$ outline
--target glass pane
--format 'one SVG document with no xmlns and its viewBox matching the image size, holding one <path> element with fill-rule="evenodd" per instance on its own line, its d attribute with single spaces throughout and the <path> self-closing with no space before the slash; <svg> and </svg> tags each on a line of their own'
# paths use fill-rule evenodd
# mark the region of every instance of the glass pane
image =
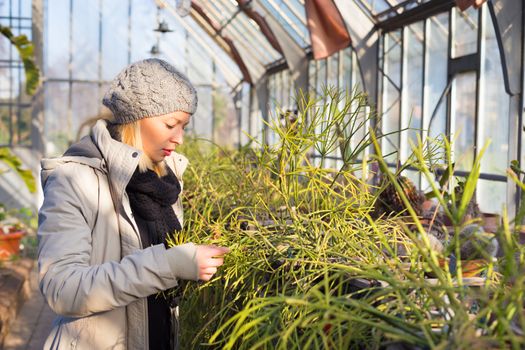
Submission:
<svg viewBox="0 0 525 350">
<path fill-rule="evenodd" d="M 128 24 L 129 20 L 128 15 L 128 0 L 113 0 L 102 2 L 102 37 L 102 80 L 112 80 L 128 62 L 128 37 L 129 39 Z"/>
<path fill-rule="evenodd" d="M 32 7 L 31 9 L 32 4 L 32 0 L 21 0 L 21 8 L 20 6 L 21 13 L 21 17 L 31 17 L 32 15 Z"/>
<path fill-rule="evenodd" d="M 482 89 L 482 94 L 480 100 L 480 113 L 478 137 L 480 148 L 490 138 L 491 143 L 482 159 L 481 166 L 481 171 L 488 173 L 505 174 L 505 170 L 509 165 L 509 113 L 510 98 L 505 92 L 502 69 L 498 45 L 496 39 L 492 22 L 490 16 L 485 16 L 485 36 L 486 34 L 484 49 L 481 75 Z"/>
<path fill-rule="evenodd" d="M 410 170 L 407 170 L 403 171 L 402 175 L 407 177 L 418 189 L 421 188 L 421 183 L 420 179 L 421 177 L 421 173 L 417 171 Z"/>
<path fill-rule="evenodd" d="M 382 133 L 387 134 L 393 132 L 395 133 L 382 139 L 382 144 L 383 154 L 386 156 L 398 150 L 399 146 L 400 114 L 400 102 L 401 96 L 400 92 L 401 80 L 402 47 L 401 38 L 401 31 L 395 31 L 384 36 L 384 57 L 383 96 L 382 125 Z M 386 158 L 390 161 L 395 160 L 395 155 Z"/>
<path fill-rule="evenodd" d="M 220 144 L 237 145 L 239 141 L 239 128 L 238 119 L 236 114 L 234 108 L 229 90 L 227 91 L 218 88 L 213 96 L 213 104 L 215 119 L 214 130 L 213 128 L 214 136 L 214 140 Z"/>
<path fill-rule="evenodd" d="M 274 91 L 276 102 L 276 106 L 279 110 L 283 108 L 282 88 L 282 73 L 278 73 L 274 75 L 274 87 L 275 91 Z"/>
<path fill-rule="evenodd" d="M 265 136 L 263 132 L 264 128 L 263 117 L 261 110 L 259 107 L 259 103 L 260 103 L 258 95 L 255 89 L 250 89 L 250 96 L 251 100 L 250 107 L 250 134 L 254 137 L 256 141 L 263 145 L 265 141 L 263 136 Z"/>
<path fill-rule="evenodd" d="M 255 55 L 257 59 L 261 61 L 265 64 L 271 63 L 276 60 L 281 56 L 269 43 L 267 39 L 262 35 L 257 24 L 249 19 L 245 14 L 241 12 L 225 27 L 226 33 L 231 33 L 231 38 L 238 44 L 246 43 L 250 52 Z"/>
<path fill-rule="evenodd" d="M 7 0 L 7 2 L 11 4 L 11 15 L 14 16 L 18 17 L 19 15 L 20 8 L 19 5 L 20 0 Z"/>
<path fill-rule="evenodd" d="M 205 1 L 200 3 L 203 10 L 207 13 L 209 17 L 221 27 L 225 26 L 233 18 L 237 8 L 237 6 L 232 3 L 228 1 Z"/>
<path fill-rule="evenodd" d="M 452 105 L 452 118 L 451 123 L 452 127 L 451 134 L 454 145 L 454 158 L 457 170 L 471 171 L 474 154 L 476 101 L 476 72 L 469 72 L 460 74 L 455 79 L 453 84 Z"/>
<path fill-rule="evenodd" d="M 131 61 L 134 62 L 151 56 L 150 51 L 153 45 L 157 45 L 157 32 L 154 32 L 157 23 L 156 16 L 157 11 L 154 2 L 139 0 L 132 0 L 132 16 L 131 41 L 132 50 Z M 163 50 L 161 42 L 160 50 Z"/>
<path fill-rule="evenodd" d="M 32 118 L 31 113 L 31 108 L 21 108 L 17 114 L 17 121 L 18 122 L 14 123 L 13 144 L 19 145 L 30 146 L 31 144 L 31 122 Z"/>
<path fill-rule="evenodd" d="M 328 57 L 327 60 L 327 89 L 334 89 L 338 87 L 339 60 L 338 59 L 339 53 Z M 336 145 L 331 152 L 328 153 L 329 158 L 325 160 L 325 168 L 337 168 L 340 163 L 341 162 L 337 162 L 337 158 L 341 158 L 340 148 Z M 332 136 L 335 137 L 335 135 Z"/>
<path fill-rule="evenodd" d="M 278 104 L 276 90 L 276 74 L 269 76 L 268 83 L 268 95 L 269 101 L 268 120 L 271 124 L 275 120 L 275 116 L 276 110 Z M 268 129 L 267 141 L 269 145 L 273 145 L 276 141 L 274 132 L 269 128 Z"/>
<path fill-rule="evenodd" d="M 70 9 L 69 0 L 55 0 L 47 2 L 47 17 L 45 22 L 46 28 L 45 61 L 45 73 L 48 78 L 68 78 L 69 74 L 67 67 L 69 62 L 69 36 L 70 30 L 69 25 Z"/>
<path fill-rule="evenodd" d="M 0 16 L 5 17 L 9 17 L 10 13 L 10 5 L 8 0 L 4 0 L 0 1 Z M 5 25 L 4 22 L 1 22 L 1 23 Z"/>
<path fill-rule="evenodd" d="M 365 0 L 360 2 L 370 15 L 371 16 L 376 15 L 390 8 L 392 6 L 386 1 L 388 0 Z"/>
<path fill-rule="evenodd" d="M 289 71 L 286 70 L 281 72 L 282 90 L 282 103 L 283 109 L 292 109 L 292 96 L 290 96 L 290 82 Z"/>
<path fill-rule="evenodd" d="M 417 145 L 417 135 L 421 135 L 422 123 L 423 84 L 423 43 L 424 41 L 423 22 L 419 22 L 406 27 L 406 37 L 407 42 L 405 43 L 406 57 L 405 91 L 404 112 L 403 118 L 407 118 L 406 124 L 410 130 L 407 131 L 408 142 L 404 147 L 404 154 L 408 155 L 411 151 L 410 142 Z"/>
<path fill-rule="evenodd" d="M 340 75 L 342 79 L 339 84 L 340 87 L 348 91 L 349 93 L 353 86 L 352 85 L 352 49 L 348 48 L 342 51 L 340 55 L 340 59 L 342 60 L 342 71 Z"/>
<path fill-rule="evenodd" d="M 486 213 L 494 213 L 501 214 L 503 206 L 506 202 L 507 196 L 507 186 L 506 182 L 501 182 L 485 180 L 478 180 L 477 188 L 476 192 L 478 204 L 481 212 Z"/>
<path fill-rule="evenodd" d="M 19 67 L 15 68 L 11 68 L 11 75 L 12 79 L 11 84 L 11 90 L 13 101 L 14 103 L 18 103 L 19 96 L 22 82 L 25 78 L 25 74 L 24 74 L 22 66 L 19 61 L 17 62 L 13 62 L 13 64 L 15 64 Z M 21 102 L 22 102 L 23 96 L 21 96 L 20 101 Z M 27 100 L 27 98 L 24 99 Z"/>
<path fill-rule="evenodd" d="M 176 18 L 168 13 L 164 13 L 163 19 L 173 31 L 161 36 L 160 40 L 161 56 L 180 70 L 187 73 L 191 69 L 198 69 L 201 62 L 207 62 L 203 69 L 202 75 L 208 74 L 206 82 L 211 80 L 212 74 L 210 71 L 211 63 L 210 55 L 207 52 L 196 40 L 188 39 L 187 32 L 176 19 Z M 194 82 L 194 77 L 189 76 L 191 80 L 194 84 L 198 84 L 198 81 Z M 196 60 L 198 55 L 198 60 Z"/>
<path fill-rule="evenodd" d="M 315 93 L 317 72 L 316 63 L 316 61 L 314 60 L 310 60 L 309 62 L 308 69 L 309 79 L 308 77 L 309 85 L 309 92 L 311 93 Z"/>
<path fill-rule="evenodd" d="M 56 156 L 60 155 L 65 151 L 69 144 L 71 123 L 68 112 L 69 108 L 68 104 L 69 96 L 69 83 L 53 83 L 49 82 L 45 84 L 45 124 L 44 129 L 46 144 L 46 156 Z"/>
<path fill-rule="evenodd" d="M 99 1 L 93 1 L 75 0 L 73 4 L 73 56 L 72 67 L 74 79 L 98 79 L 99 47 L 99 31 L 100 27 L 99 16 Z"/>
<path fill-rule="evenodd" d="M 452 9 L 452 16 L 454 23 L 452 54 L 453 58 L 459 57 L 477 52 L 478 28 L 478 15 L 479 11 L 471 7 L 467 11 L 462 12 L 455 8 Z"/>
<path fill-rule="evenodd" d="M 326 85 L 326 76 L 327 78 L 326 70 L 327 68 L 326 59 L 317 61 L 317 69 L 316 86 L 315 90 L 316 92 L 316 97 L 320 97 L 323 93 L 323 89 L 325 89 Z M 323 130 L 323 123 L 317 123 L 315 131 L 317 134 L 321 134 Z M 321 166 L 323 161 L 320 157 L 316 157 L 318 158 L 314 158 L 313 164 L 316 166 Z M 317 156 L 321 155 L 316 148 L 313 153 Z"/>
<path fill-rule="evenodd" d="M 439 100 L 447 85 L 448 36 L 448 13 L 444 13 L 427 20 L 427 28 L 426 45 L 427 55 L 425 78 L 425 109 L 424 113 L 425 127 L 428 131 L 429 137 L 436 137 L 442 134 L 446 134 L 446 120 L 447 122 L 446 107 L 447 99 L 445 95 L 438 107 Z"/>
<path fill-rule="evenodd" d="M 324 60 L 320 60 L 316 62 L 318 62 L 317 70 L 316 87 L 316 92 L 317 96 L 321 96 L 323 94 L 323 90 L 326 86 L 326 80 L 327 76 L 326 69 L 327 66 L 325 58 Z"/>
<path fill-rule="evenodd" d="M 194 134 L 209 139 L 213 139 L 213 120 L 212 91 L 211 87 L 201 87 L 203 86 L 197 88 L 199 106 L 194 119 L 194 124 L 191 131 L 193 135 Z M 219 114 L 224 112 L 220 109 L 224 107 L 222 105 L 218 105 L 219 111 L 218 109 Z"/>
<path fill-rule="evenodd" d="M 251 127 L 250 112 L 249 107 L 250 109 L 250 87 L 248 83 L 243 83 L 240 92 L 241 97 L 238 102 L 238 106 L 240 110 L 241 116 L 240 120 L 241 122 L 240 129 L 241 127 L 241 135 L 240 133 L 241 141 L 241 145 L 245 145 L 250 142 L 250 138 L 245 134 L 250 134 Z M 254 137 L 257 134 L 253 134 Z"/>
<path fill-rule="evenodd" d="M 97 116 L 100 105 L 100 102 L 93 97 L 98 96 L 99 92 L 98 84 L 84 83 L 77 83 L 73 84 L 72 97 L 72 129 L 71 140 L 74 141 L 89 133 L 90 127 L 94 124 L 94 120 Z"/>
<path fill-rule="evenodd" d="M 327 82 L 327 86 L 330 88 L 337 88 L 338 86 L 338 75 L 339 69 L 338 64 L 339 66 L 338 58 L 339 54 L 335 54 L 330 56 L 327 58 L 328 75 Z"/>
<path fill-rule="evenodd" d="M 288 82 L 289 96 L 289 102 L 291 107 L 295 109 L 297 109 L 297 102 L 296 104 L 297 98 L 297 94 L 298 94 L 294 80 L 292 78 L 291 72 L 287 69 L 285 74 L 286 74 Z"/>
<path fill-rule="evenodd" d="M 8 106 L 0 106 L 0 145 L 3 146 L 8 145 L 10 144 L 11 126 L 11 121 L 12 107 Z"/>
<path fill-rule="evenodd" d="M 213 69 L 212 62 L 209 55 L 202 55 L 203 50 L 201 49 L 199 45 L 192 40 L 188 41 L 189 49 L 187 53 L 188 57 L 186 64 L 182 64 L 187 68 L 188 72 L 188 76 L 193 84 L 209 84 L 213 75 Z M 175 56 L 173 62 L 180 70 L 182 65 L 177 63 L 180 62 Z"/>
<path fill-rule="evenodd" d="M 3 68 L 2 69 L 0 65 L 0 99 L 10 101 L 12 98 L 11 70 L 9 69 Z M 6 64 L 2 64 L 3 67 Z"/>
<path fill-rule="evenodd" d="M 294 14 L 296 16 L 299 18 L 303 19 L 303 23 L 304 22 L 305 16 L 304 4 L 302 0 L 289 0 L 285 1 L 286 4 Z"/>
<path fill-rule="evenodd" d="M 281 23 L 283 27 L 301 47 L 306 47 L 309 43 L 309 33 L 306 24 L 306 16 L 303 8 L 303 13 L 292 12 L 291 8 L 288 6 L 286 1 L 280 0 L 261 0 L 260 3 Z"/>
<path fill-rule="evenodd" d="M 351 112 L 348 116 L 350 118 L 354 118 L 356 121 L 351 123 L 350 130 L 347 131 L 347 135 L 354 133 L 352 140 L 353 151 L 359 147 L 362 147 L 362 141 L 366 138 L 366 134 L 368 133 L 370 122 L 367 118 L 370 108 L 363 106 L 357 106 L 357 103 L 354 103 L 352 107 L 352 111 L 360 111 L 356 114 Z M 365 148 L 359 156 L 359 160 L 361 160 L 363 156 L 363 151 L 365 154 L 368 152 Z"/>
<path fill-rule="evenodd" d="M 0 35 L 0 59 L 3 60 L 9 60 L 10 58 L 11 43 L 10 44 L 9 40 L 2 35 Z M 2 67 L 4 64 L 5 63 L 2 63 Z"/>
<path fill-rule="evenodd" d="M 352 88 L 356 87 L 357 91 L 358 91 L 362 92 L 364 86 L 361 73 L 361 68 L 359 63 L 355 52 L 352 52 Z M 382 62 L 378 63 L 378 67 L 382 66 Z"/>
</svg>

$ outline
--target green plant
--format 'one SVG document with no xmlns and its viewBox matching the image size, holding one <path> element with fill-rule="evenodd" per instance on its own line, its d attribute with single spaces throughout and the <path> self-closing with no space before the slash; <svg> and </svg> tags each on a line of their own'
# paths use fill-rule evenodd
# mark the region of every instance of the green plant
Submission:
<svg viewBox="0 0 525 350">
<path fill-rule="evenodd" d="M 2 230 L 5 234 L 9 233 L 22 231 L 26 232 L 37 227 L 37 219 L 32 210 L 28 208 L 22 208 L 18 209 L 10 208 L 6 208 L 5 203 L 0 203 L 0 225 L 2 226 Z M 36 192 L 36 181 L 30 170 L 24 168 L 21 160 L 6 147 L 0 147 L 0 162 L 2 162 L 9 168 L 6 170 L 0 170 L 0 176 L 10 171 L 13 171 L 20 176 L 26 186 L 31 193 Z M 14 235 L 10 237 L 14 240 Z"/>
<path fill-rule="evenodd" d="M 30 192 L 32 193 L 36 192 L 36 184 L 35 179 L 31 171 L 27 169 L 25 169 L 20 158 L 13 154 L 8 147 L 0 147 L 0 161 L 7 165 L 10 169 L 16 172 L 24 182 Z M 6 172 L 6 170 L 2 171 L 0 169 L 0 175 Z"/>
<path fill-rule="evenodd" d="M 40 82 L 40 72 L 35 62 L 34 51 L 34 46 L 25 35 L 14 36 L 10 28 L 0 25 L 0 31 L 2 35 L 10 41 L 17 50 L 23 63 L 26 79 L 25 87 L 27 95 L 32 95 L 36 90 Z"/>
<path fill-rule="evenodd" d="M 464 263 L 461 259 L 460 244 L 449 244 L 442 253 L 433 249 L 428 232 L 399 181 L 402 169 L 392 173 L 384 160 L 375 131 L 367 128 L 362 146 L 348 152 L 340 169 L 323 169 L 312 164 L 310 153 L 315 148 L 321 155 L 321 163 L 340 143 L 351 144 L 337 131 L 352 124 L 347 118 L 362 116 L 362 95 L 349 96 L 328 90 L 323 98 L 299 97 L 297 119 L 291 124 L 273 120 L 268 124 L 279 138 L 275 146 L 259 145 L 253 139 L 254 148 L 244 148 L 239 151 L 224 150 L 209 143 L 187 142 L 184 151 L 192 161 L 185 178 L 185 226 L 182 233 L 172 236 L 171 245 L 189 241 L 229 246 L 231 251 L 216 278 L 205 284 L 187 282 L 178 288 L 181 295 L 182 348 L 260 349 L 380 349 L 398 341 L 411 348 L 452 348 L 457 349 L 488 346 L 522 348 L 525 344 L 518 331 L 525 329 L 523 303 L 525 252 L 513 233 L 515 229 L 507 219 L 498 234 L 503 253 L 501 261 L 487 261 L 484 276 L 474 280 L 463 277 Z M 460 192 L 451 192 L 452 204 L 445 198 L 442 187 L 435 180 L 433 169 L 438 166 L 445 167 L 452 173 L 451 146 L 445 139 L 439 142 L 427 140 L 414 145 L 409 160 L 410 166 L 420 171 L 431 185 L 435 197 L 454 226 L 450 241 L 458 243 L 468 205 L 473 195 L 479 175 L 481 151 Z M 377 164 L 387 185 L 393 187 L 404 206 L 403 215 L 373 217 L 374 207 L 382 188 L 370 184 L 369 164 Z M 447 262 L 452 253 L 457 259 L 456 267 Z M 368 157 L 364 152 L 370 145 L 376 152 Z"/>
</svg>

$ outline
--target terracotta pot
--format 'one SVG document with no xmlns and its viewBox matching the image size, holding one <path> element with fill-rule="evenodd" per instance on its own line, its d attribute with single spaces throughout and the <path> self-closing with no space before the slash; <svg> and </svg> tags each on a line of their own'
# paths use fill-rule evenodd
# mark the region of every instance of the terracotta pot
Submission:
<svg viewBox="0 0 525 350">
<path fill-rule="evenodd" d="M 0 260 L 6 260 L 10 259 L 13 255 L 17 255 L 20 250 L 20 241 L 22 237 L 26 234 L 24 231 L 15 231 L 17 232 L 6 233 L 0 233 Z"/>
<path fill-rule="evenodd" d="M 483 270 L 485 270 L 488 264 L 489 263 L 485 260 L 481 259 L 477 259 L 473 260 L 463 260 L 461 263 L 462 269 L 462 273 L 463 277 L 476 277 L 480 275 Z"/>
<path fill-rule="evenodd" d="M 462 272 L 462 276 L 467 278 L 472 277 L 477 277 L 487 268 L 488 262 L 483 259 L 473 259 L 471 260 L 462 260 L 461 262 Z M 450 264 L 450 260 L 448 257 L 447 259 L 439 258 L 438 260 L 440 268 L 444 268 L 446 264 Z M 457 274 L 456 273 L 457 263 L 453 262 L 453 266 L 449 266 L 453 275 Z"/>
</svg>

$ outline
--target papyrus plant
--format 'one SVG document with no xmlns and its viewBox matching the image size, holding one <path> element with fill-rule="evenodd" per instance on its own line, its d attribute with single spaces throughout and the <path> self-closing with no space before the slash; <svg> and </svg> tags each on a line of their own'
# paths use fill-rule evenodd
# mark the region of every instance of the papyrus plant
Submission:
<svg viewBox="0 0 525 350">
<path fill-rule="evenodd" d="M 268 124 L 279 137 L 275 145 L 253 145 L 237 151 L 224 150 L 210 144 L 191 142 L 184 151 L 193 162 L 185 177 L 185 227 L 183 233 L 174 237 L 173 243 L 188 240 L 229 246 L 232 250 L 216 278 L 206 284 L 188 283 L 181 286 L 181 348 L 268 349 L 378 349 L 399 341 L 409 348 L 465 348 L 474 346 L 522 347 L 524 342 L 517 333 L 523 326 L 523 277 L 517 272 L 523 265 L 523 250 L 514 237 L 512 225 L 506 224 L 499 230 L 505 256 L 499 261 L 491 262 L 479 287 L 469 287 L 470 281 L 462 278 L 461 261 L 453 274 L 444 262 L 450 252 L 437 253 L 431 249 L 426 232 L 406 197 L 406 211 L 397 216 L 372 217 L 373 207 L 381 190 L 370 185 L 368 167 L 371 162 L 378 165 L 384 177 L 396 186 L 396 175 L 386 166 L 373 130 L 367 129 L 354 152 L 349 150 L 340 169 L 325 169 L 311 164 L 312 149 L 327 150 L 321 156 L 329 154 L 334 144 L 349 143 L 340 132 L 354 125 L 367 125 L 366 120 L 352 122 L 352 118 L 371 118 L 370 114 L 362 113 L 364 95 L 348 96 L 328 91 L 322 100 L 300 95 L 298 102 L 299 110 L 293 125 L 274 120 Z M 413 145 L 412 163 L 433 183 L 431 141 Z M 466 181 L 466 193 L 472 196 L 479 173 L 479 157 L 471 174 Z M 461 229 L 462 204 L 447 213 L 453 220 L 455 233 Z M 370 146 L 375 148 L 374 155 L 366 156 L 363 151 Z M 450 146 L 445 142 L 443 154 L 450 153 Z M 438 201 L 443 195 L 436 186 Z M 446 157 L 442 161 L 446 164 L 451 159 Z"/>
</svg>

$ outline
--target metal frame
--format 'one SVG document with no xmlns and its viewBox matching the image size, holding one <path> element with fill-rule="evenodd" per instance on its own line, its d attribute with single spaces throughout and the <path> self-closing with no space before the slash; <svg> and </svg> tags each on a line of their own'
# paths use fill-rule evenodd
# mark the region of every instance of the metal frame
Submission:
<svg viewBox="0 0 525 350">
<path fill-rule="evenodd" d="M 446 98 L 447 107 L 446 112 L 447 117 L 446 130 L 447 135 L 450 135 L 451 129 L 452 97 L 451 93 L 455 77 L 459 74 L 470 71 L 476 73 L 475 103 L 473 112 L 475 124 L 474 128 L 473 151 L 475 156 L 479 148 L 480 118 L 481 79 L 481 63 L 484 58 L 482 48 L 485 38 L 484 31 L 488 21 L 483 21 L 483 16 L 486 16 L 487 7 L 482 8 L 477 14 L 477 34 L 476 53 L 454 58 L 452 58 L 452 47 L 454 40 L 454 22 L 452 18 L 452 7 L 449 1 L 442 0 L 437 0 L 421 5 L 414 9 L 378 24 L 378 27 L 384 30 L 381 40 L 383 53 L 388 49 L 384 44 L 385 35 L 393 30 L 404 28 L 420 19 L 423 14 L 428 14 L 424 22 L 425 42 L 428 34 L 427 27 L 427 22 L 432 17 L 448 9 L 449 17 L 447 77 L 447 84 L 434 109 L 428 121 L 429 125 L 433 122 L 438 110 Z M 384 103 L 385 90 L 383 79 L 388 79 L 384 69 L 386 53 L 377 62 L 384 64 L 379 70 L 378 79 L 382 97 L 378 106 L 383 109 Z M 504 183 L 508 183 L 506 176 L 492 173 L 481 173 L 480 179 Z M 520 130 L 523 126 L 523 115 L 525 111 L 525 101 L 521 93 Z M 424 52 L 423 73 L 427 63 L 427 45 L 425 43 Z M 467 176 L 469 171 L 455 171 L 456 176 Z M 525 75 L 522 63 L 522 89 L 525 82 Z M 522 142 L 520 137 L 519 144 L 520 157 L 522 152 L 521 148 Z M 423 74 L 423 87 L 427 75 Z M 525 35 L 522 31 L 523 40 L 525 46 Z M 424 95 L 423 104 L 428 97 Z M 522 15 L 525 19 L 525 10 Z M 521 57 L 523 63 L 525 58 Z"/>
<path fill-rule="evenodd" d="M 190 13 L 195 17 L 199 17 L 207 23 L 215 32 L 212 36 L 215 40 L 215 36 L 220 37 L 226 44 L 230 49 L 229 53 L 231 57 L 237 64 L 243 76 L 243 79 L 250 84 L 253 85 L 254 81 L 253 81 L 249 71 L 234 43 L 231 39 L 225 36 L 220 33 L 220 27 L 215 23 L 211 19 L 203 10 L 201 7 L 194 2 L 192 2 L 191 6 L 193 11 Z"/>
<path fill-rule="evenodd" d="M 275 0 L 266 0 L 273 9 L 268 9 L 266 5 L 261 1 L 260 5 L 266 8 L 271 12 L 272 10 L 278 13 L 289 26 L 293 31 L 297 37 L 301 38 L 307 45 L 308 41 L 308 37 L 304 38 L 304 33 L 299 29 L 293 19 L 288 16 L 275 2 Z M 302 25 L 306 27 L 306 23 L 296 16 L 302 24 Z M 285 29 L 290 35 L 290 31 Z M 305 47 L 298 42 L 301 47 Z M 293 39 L 295 35 L 291 35 Z"/>
<path fill-rule="evenodd" d="M 379 21 L 381 17 L 384 17 L 390 15 L 388 14 L 394 13 L 399 14 L 397 10 L 399 9 L 403 9 L 407 6 L 415 2 L 418 2 L 418 0 L 406 0 L 402 2 L 390 7 L 390 8 L 379 13 L 373 15 L 373 18 L 377 21 Z M 387 3 L 390 5 L 389 1 Z"/>
<path fill-rule="evenodd" d="M 202 47 L 213 57 L 216 56 L 213 50 L 205 43 L 203 38 L 185 21 L 180 18 L 176 11 L 171 2 L 168 2 L 164 0 L 156 0 L 157 3 L 165 7 L 172 16 L 183 26 L 189 36 L 191 34 L 192 39 L 196 42 Z M 232 69 L 228 66 L 228 62 L 216 57 L 217 59 L 215 61 L 218 67 L 220 67 L 221 71 L 224 75 L 229 83 L 230 87 L 234 87 L 242 77 L 238 77 Z M 216 44 L 229 56 L 227 45 L 222 44 L 216 40 Z"/>
<path fill-rule="evenodd" d="M 383 52 L 379 53 L 378 60 L 381 60 L 382 66 L 380 68 L 378 62 L 378 77 L 380 73 L 382 75 L 378 78 L 381 80 L 381 97 L 378 93 L 378 100 L 381 99 L 380 108 L 381 114 L 382 114 L 390 111 L 394 104 L 390 106 L 386 104 L 385 97 L 385 88 L 384 79 L 388 80 L 391 85 L 398 91 L 399 95 L 396 100 L 399 100 L 399 114 L 398 127 L 401 128 L 402 120 L 402 111 L 403 79 L 403 72 L 404 66 L 403 62 L 404 56 L 404 43 L 403 45 L 404 32 L 404 28 L 399 28 L 400 32 L 400 40 L 390 47 L 387 52 L 384 51 L 388 48 L 385 45 L 385 38 L 390 32 L 386 33 L 380 37 L 382 45 Z M 399 72 L 400 78 L 399 84 L 393 81 L 392 80 L 389 75 L 385 74 L 385 66 L 387 63 L 385 59 L 387 53 L 397 45 L 401 46 L 400 63 L 401 67 Z M 397 147 L 388 137 L 382 138 L 381 147 L 385 146 L 383 142 L 388 142 L 396 148 L 399 148 L 401 144 L 401 135 L 397 134 Z M 381 120 L 381 131 L 383 128 L 384 120 Z M 391 35 L 387 39 L 392 40 Z M 384 110 L 385 106 L 388 110 Z"/>
<path fill-rule="evenodd" d="M 8 102 L 1 102 L 0 106 L 8 108 L 8 125 L 9 133 L 7 143 L 0 146 L 13 146 L 32 147 L 31 135 L 30 134 L 28 140 L 28 144 L 19 143 L 21 138 L 22 114 L 22 110 L 28 110 L 31 105 L 29 101 L 22 101 L 24 76 L 23 69 L 24 71 L 22 60 L 14 58 L 18 55 L 12 45 L 9 45 L 7 54 L 8 58 L 0 60 L 1 68 L 7 69 L 9 84 L 9 95 Z M 9 16 L 1 16 L 0 20 L 8 20 L 7 26 L 9 26 L 15 35 L 24 31 L 29 31 L 29 39 L 31 39 L 32 24 L 31 17 L 22 16 L 22 11 L 21 0 L 9 0 L 6 5 L 9 6 Z M 18 13 L 14 13 L 13 3 L 18 1 Z M 13 91 L 15 84 L 18 86 L 18 95 L 14 96 Z M 29 21 L 30 26 L 25 25 L 25 21 Z M 31 134 L 31 125 L 29 125 L 28 131 Z M 16 126 L 16 143 L 15 140 L 15 124 Z"/>
<path fill-rule="evenodd" d="M 258 25 L 262 33 L 266 38 L 272 47 L 278 52 L 283 55 L 282 49 L 275 35 L 264 18 L 260 14 L 253 10 L 251 8 L 249 5 L 252 0 L 236 0 L 240 9 L 251 19 Z"/>
<path fill-rule="evenodd" d="M 385 32 L 391 31 L 428 18 L 440 13 L 448 11 L 455 6 L 455 0 L 433 0 L 428 2 L 427 2 L 420 5 L 415 8 L 408 10 L 394 17 L 389 18 L 376 24 L 378 28 Z"/>
<path fill-rule="evenodd" d="M 229 8 L 226 6 L 227 2 L 217 1 L 213 2 L 207 3 L 206 8 L 210 13 L 213 13 L 215 18 L 220 18 L 225 16 L 221 16 L 222 10 L 225 10 L 232 13 L 231 17 L 227 19 L 223 24 L 221 21 L 221 27 L 219 31 L 221 33 L 229 27 L 230 31 L 236 42 L 240 42 L 246 48 L 245 40 L 245 36 L 242 32 L 242 30 L 251 33 L 252 38 L 257 41 L 257 46 L 252 42 L 252 46 L 246 50 L 246 54 L 250 55 L 250 59 L 257 61 L 262 65 L 264 65 L 264 63 L 260 61 L 260 57 L 268 56 L 272 61 L 272 53 L 271 51 L 273 48 L 268 40 L 264 40 L 265 37 L 250 25 L 246 23 L 246 18 L 241 18 L 237 21 L 242 28 L 239 28 L 232 22 L 241 14 L 245 16 L 241 7 L 230 4 L 232 7 Z M 256 50 L 258 53 L 252 53 L 252 49 Z"/>
</svg>

